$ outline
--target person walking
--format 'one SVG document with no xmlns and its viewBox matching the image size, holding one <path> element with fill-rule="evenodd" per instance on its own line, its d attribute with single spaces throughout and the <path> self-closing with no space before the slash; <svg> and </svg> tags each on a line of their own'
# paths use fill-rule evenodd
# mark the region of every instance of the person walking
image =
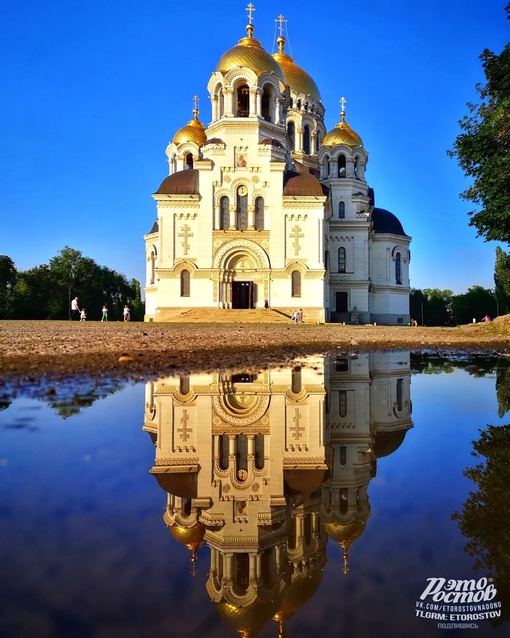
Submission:
<svg viewBox="0 0 510 638">
<path fill-rule="evenodd" d="M 130 311 L 128 306 L 127 303 L 124 307 L 123 312 L 124 321 L 127 322 L 131 321 L 130 320 Z"/>
<path fill-rule="evenodd" d="M 80 310 L 78 302 L 78 296 L 77 296 L 72 300 L 71 305 L 71 320 L 76 321 L 80 320 Z"/>
<path fill-rule="evenodd" d="M 85 308 L 82 308 L 80 312 L 80 321 L 86 321 L 86 312 Z"/>
<path fill-rule="evenodd" d="M 101 322 L 106 321 L 107 323 L 108 319 L 108 309 L 106 305 L 103 305 L 102 310 L 102 315 Z"/>
</svg>

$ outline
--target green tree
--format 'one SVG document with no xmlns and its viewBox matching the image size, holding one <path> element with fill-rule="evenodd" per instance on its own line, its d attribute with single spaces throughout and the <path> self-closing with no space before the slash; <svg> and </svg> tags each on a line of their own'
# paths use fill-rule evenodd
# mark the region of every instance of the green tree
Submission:
<svg viewBox="0 0 510 638">
<path fill-rule="evenodd" d="M 498 314 L 507 314 L 510 310 L 510 255 L 497 246 L 496 250 L 496 254 L 494 278 L 495 286 L 495 293 L 498 303 Z"/>
<path fill-rule="evenodd" d="M 488 314 L 492 318 L 497 315 L 497 300 L 492 290 L 486 289 L 479 285 L 476 286 L 470 287 L 466 293 L 454 296 L 452 300 L 452 311 L 453 319 L 456 324 L 467 324 L 472 322 L 473 318 L 480 322 L 484 316 Z"/>
<path fill-rule="evenodd" d="M 464 471 L 464 475 L 476 484 L 477 491 L 470 491 L 461 512 L 455 512 L 451 518 L 457 521 L 464 536 L 469 539 L 464 550 L 471 556 L 475 557 L 474 567 L 488 572 L 494 579 L 494 583 L 498 593 L 498 600 L 502 602 L 502 617 L 490 621 L 496 625 L 510 620 L 510 456 L 510 425 L 498 426 L 488 425 L 486 430 L 480 431 L 480 439 L 473 442 L 473 456 L 482 460 L 479 464 Z"/>
<path fill-rule="evenodd" d="M 8 318 L 12 316 L 14 299 L 14 289 L 17 277 L 17 271 L 14 263 L 11 258 L 5 255 L 0 255 L 0 318 Z"/>
<path fill-rule="evenodd" d="M 54 258 L 50 259 L 49 268 L 56 281 L 60 283 L 65 289 L 67 296 L 67 318 L 70 319 L 71 315 L 71 298 L 74 296 L 73 291 L 77 283 L 81 279 L 83 283 L 85 266 L 84 259 L 81 252 L 66 246 Z M 62 298 L 61 293 L 57 297 Z"/>
<path fill-rule="evenodd" d="M 471 218 L 469 224 L 477 229 L 478 236 L 484 237 L 486 241 L 495 240 L 510 243 L 510 42 L 498 56 L 486 48 L 480 56 L 486 80 L 486 84 L 477 84 L 476 90 L 481 99 L 480 104 L 468 103 L 469 115 L 464 116 L 459 122 L 462 133 L 457 136 L 452 149 L 447 152 L 450 157 L 456 157 L 459 165 L 467 177 L 472 178 L 472 184 L 461 194 L 462 198 L 475 204 L 476 208 L 468 213 Z M 504 8 L 510 20 L 510 3 Z"/>
<path fill-rule="evenodd" d="M 18 319 L 45 319 L 58 317 L 61 310 L 59 300 L 55 298 L 55 282 L 47 265 L 41 265 L 26 271 L 19 272 L 17 278 L 14 290 L 14 305 L 12 317 Z"/>
<path fill-rule="evenodd" d="M 453 292 L 448 289 L 443 290 L 437 289 L 424 289 L 423 292 L 426 300 L 425 309 L 425 325 L 434 326 L 443 326 L 450 325 L 452 321 L 451 312 L 451 305 L 453 296 Z"/>
</svg>

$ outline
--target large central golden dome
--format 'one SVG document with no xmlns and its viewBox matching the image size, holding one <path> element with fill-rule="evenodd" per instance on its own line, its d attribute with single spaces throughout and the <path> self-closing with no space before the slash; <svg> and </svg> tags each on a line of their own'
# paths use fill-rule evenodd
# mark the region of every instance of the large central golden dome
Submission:
<svg viewBox="0 0 510 638">
<path fill-rule="evenodd" d="M 321 101 L 321 97 L 320 92 L 315 82 L 309 74 L 303 69 L 294 63 L 293 58 L 286 54 L 284 50 L 285 39 L 281 35 L 278 39 L 278 52 L 272 56 L 278 63 L 284 73 L 285 82 L 293 92 L 309 95 L 316 100 Z"/>
<path fill-rule="evenodd" d="M 251 69 L 259 76 L 263 73 L 268 72 L 274 73 L 281 81 L 285 83 L 284 75 L 277 61 L 268 53 L 263 48 L 260 42 L 253 37 L 253 25 L 249 24 L 247 27 L 247 37 L 240 39 L 237 45 L 223 54 L 218 63 L 215 70 L 225 74 L 230 70 L 237 67 L 245 67 Z"/>
</svg>

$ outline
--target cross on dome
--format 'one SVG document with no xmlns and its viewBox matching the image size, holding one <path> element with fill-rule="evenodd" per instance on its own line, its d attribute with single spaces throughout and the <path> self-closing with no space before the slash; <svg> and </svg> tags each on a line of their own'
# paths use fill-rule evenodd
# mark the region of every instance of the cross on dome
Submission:
<svg viewBox="0 0 510 638">
<path fill-rule="evenodd" d="M 281 13 L 276 20 L 275 18 L 275 22 L 278 22 L 279 24 L 278 28 L 280 32 L 280 37 L 283 37 L 283 28 L 284 30 L 283 24 L 287 22 L 287 21 Z"/>
<path fill-rule="evenodd" d="M 341 111 L 340 116 L 341 114 L 342 123 L 345 119 L 346 114 L 345 111 L 345 106 L 346 100 L 343 96 L 340 100 L 341 106 Z"/>
<path fill-rule="evenodd" d="M 253 4 L 251 2 L 247 5 L 246 9 L 248 16 L 249 24 L 251 25 L 253 21 L 253 12 L 256 10 Z"/>
</svg>

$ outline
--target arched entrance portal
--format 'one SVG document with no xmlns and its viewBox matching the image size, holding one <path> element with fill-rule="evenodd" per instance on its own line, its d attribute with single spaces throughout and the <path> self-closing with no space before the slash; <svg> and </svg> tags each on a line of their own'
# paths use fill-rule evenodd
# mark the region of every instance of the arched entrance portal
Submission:
<svg viewBox="0 0 510 638">
<path fill-rule="evenodd" d="M 268 297 L 269 291 L 269 266 L 266 253 L 256 244 L 251 242 L 237 240 L 225 245 L 216 253 L 214 260 L 217 264 L 218 270 L 218 300 L 221 308 L 248 309 L 256 308 L 262 305 L 264 299 Z"/>
</svg>

